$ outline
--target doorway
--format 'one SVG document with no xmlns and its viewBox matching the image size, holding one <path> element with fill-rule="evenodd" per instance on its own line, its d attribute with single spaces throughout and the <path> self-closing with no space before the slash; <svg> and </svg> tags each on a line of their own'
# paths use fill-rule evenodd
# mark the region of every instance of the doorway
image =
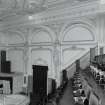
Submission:
<svg viewBox="0 0 105 105">
<path fill-rule="evenodd" d="M 48 66 L 37 65 L 33 65 L 33 94 L 40 95 L 42 96 L 40 97 L 44 96 L 42 97 L 47 96 L 47 78 Z"/>
</svg>

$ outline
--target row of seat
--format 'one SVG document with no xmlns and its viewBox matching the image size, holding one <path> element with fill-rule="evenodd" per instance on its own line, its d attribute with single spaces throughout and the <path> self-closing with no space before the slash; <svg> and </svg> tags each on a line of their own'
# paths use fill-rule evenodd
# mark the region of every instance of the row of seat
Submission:
<svg viewBox="0 0 105 105">
<path fill-rule="evenodd" d="M 98 55 L 94 57 L 94 59 L 93 63 L 96 64 L 97 64 L 98 69 L 103 69 L 101 70 L 105 71 L 105 54 L 101 54 L 103 55 Z"/>
<path fill-rule="evenodd" d="M 84 105 L 84 101 L 86 98 L 84 90 L 83 90 L 81 81 L 79 72 L 75 72 L 75 73 L 72 79 L 72 82 L 73 94 L 75 105 Z"/>
<path fill-rule="evenodd" d="M 91 64 L 90 66 L 90 70 L 96 82 L 101 88 L 105 90 L 105 72 L 100 69 L 97 68 L 97 66 Z"/>
</svg>

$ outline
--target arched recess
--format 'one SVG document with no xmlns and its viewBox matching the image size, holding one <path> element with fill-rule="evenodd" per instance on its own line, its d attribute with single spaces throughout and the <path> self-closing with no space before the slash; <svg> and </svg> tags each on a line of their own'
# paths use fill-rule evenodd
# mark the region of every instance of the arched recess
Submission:
<svg viewBox="0 0 105 105">
<path fill-rule="evenodd" d="M 15 44 L 21 44 L 25 42 L 25 38 L 21 35 L 23 34 L 19 32 L 7 31 L 6 33 L 8 34 L 6 35 L 7 39 L 8 45 Z"/>
<path fill-rule="evenodd" d="M 34 65 L 39 64 L 43 65 L 47 65 L 48 67 L 48 77 L 52 77 L 51 78 L 53 77 L 53 72 L 52 65 L 53 67 L 52 63 L 53 65 L 52 58 L 52 50 L 48 48 L 44 48 L 40 47 L 42 48 L 38 47 L 40 48 L 33 48 L 31 51 L 31 66 Z M 30 71 L 31 73 L 33 72 L 31 71 Z"/>
<path fill-rule="evenodd" d="M 2 32 L 0 32 L 0 44 L 8 44 L 7 37 L 6 38 L 7 35 Z"/>
<path fill-rule="evenodd" d="M 33 29 L 31 33 L 32 34 L 30 38 L 31 42 L 32 43 L 36 43 L 34 44 L 39 43 L 53 43 L 55 40 L 55 32 L 54 32 L 49 28 L 45 26 L 40 26 L 38 27 Z"/>
<path fill-rule="evenodd" d="M 3 31 L 5 32 L 0 32 L 0 43 L 11 45 L 14 44 L 20 44 L 25 42 L 25 40 L 21 33 L 9 31 Z"/>
<path fill-rule="evenodd" d="M 45 60 L 41 58 L 37 58 L 39 59 L 35 59 L 34 64 L 38 65 L 47 66 L 48 66 L 48 62 Z"/>
<path fill-rule="evenodd" d="M 61 30 L 59 40 L 60 38 L 61 42 L 79 42 L 88 41 L 91 42 L 89 41 L 95 42 L 95 38 L 96 40 L 95 35 L 96 31 L 95 33 L 95 27 L 93 25 L 80 21 L 75 21 L 70 23 L 65 24 Z"/>
</svg>

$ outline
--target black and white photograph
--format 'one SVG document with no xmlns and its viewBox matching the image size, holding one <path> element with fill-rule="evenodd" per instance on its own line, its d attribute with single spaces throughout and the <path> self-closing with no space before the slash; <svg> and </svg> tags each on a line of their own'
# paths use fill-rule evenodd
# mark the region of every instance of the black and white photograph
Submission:
<svg viewBox="0 0 105 105">
<path fill-rule="evenodd" d="M 105 105 L 105 0 L 0 0 L 0 105 Z"/>
</svg>

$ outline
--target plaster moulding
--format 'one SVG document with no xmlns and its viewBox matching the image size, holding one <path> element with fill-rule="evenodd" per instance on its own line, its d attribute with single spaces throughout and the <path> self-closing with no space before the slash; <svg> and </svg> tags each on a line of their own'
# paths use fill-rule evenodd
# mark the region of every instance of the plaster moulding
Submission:
<svg viewBox="0 0 105 105">
<path fill-rule="evenodd" d="M 48 66 L 48 65 L 47 61 L 41 58 L 37 58 L 39 59 L 34 60 L 34 64 L 39 65 L 43 65 L 46 66 L 44 65 Z"/>
<path fill-rule="evenodd" d="M 20 18 L 16 20 L 17 19 L 10 20 L 12 21 L 1 22 L 2 25 L 4 25 L 4 27 L 10 27 L 15 25 L 30 24 L 36 24 L 34 25 L 42 24 L 55 21 L 60 21 L 70 19 L 77 18 L 77 17 L 93 15 L 99 13 L 99 3 L 95 2 L 97 1 L 91 1 L 93 2 L 89 2 L 85 4 L 82 4 L 77 6 L 69 7 L 71 6 L 67 7 L 66 7 L 62 9 L 47 10 L 43 12 L 35 14 L 36 15 L 32 15 L 33 19 L 31 20 L 30 21 L 28 17 L 30 16 L 24 16 L 24 18 L 21 18 L 20 20 Z"/>
</svg>

